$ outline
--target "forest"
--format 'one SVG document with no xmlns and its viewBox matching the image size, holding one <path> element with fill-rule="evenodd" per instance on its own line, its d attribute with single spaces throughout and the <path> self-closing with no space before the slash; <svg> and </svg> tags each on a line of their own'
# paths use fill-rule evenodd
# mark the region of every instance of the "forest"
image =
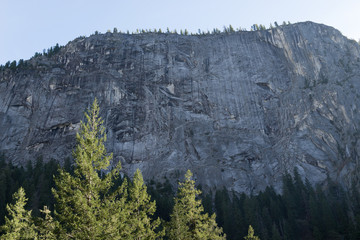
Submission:
<svg viewBox="0 0 360 240">
<path fill-rule="evenodd" d="M 26 167 L 13 166 L 4 155 L 0 155 L 0 239 L 274 239 L 360 239 L 360 192 L 355 186 L 347 190 L 329 178 L 326 185 L 313 186 L 308 180 L 302 179 L 297 170 L 283 175 L 283 188 L 280 195 L 270 186 L 256 195 L 241 194 L 222 189 L 215 189 L 201 194 L 201 186 L 197 186 L 189 170 L 176 190 L 166 178 L 161 182 L 150 180 L 146 185 L 139 169 L 131 177 L 119 175 L 121 166 L 112 164 L 112 154 L 107 153 L 104 143 L 106 139 L 105 129 L 99 116 L 99 109 L 96 99 L 85 115 L 86 121 L 81 123 L 80 130 L 76 137 L 77 145 L 73 153 L 74 160 L 66 159 L 62 167 L 55 161 L 43 162 L 42 158 L 38 158 L 33 165 L 30 160 Z"/>
</svg>

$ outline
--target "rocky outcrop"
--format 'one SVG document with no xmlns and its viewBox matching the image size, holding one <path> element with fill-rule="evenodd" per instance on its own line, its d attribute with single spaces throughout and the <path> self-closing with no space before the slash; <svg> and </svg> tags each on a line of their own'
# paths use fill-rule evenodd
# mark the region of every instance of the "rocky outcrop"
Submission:
<svg viewBox="0 0 360 240">
<path fill-rule="evenodd" d="M 113 152 L 115 161 L 121 161 L 125 172 L 130 173 L 139 167 L 147 178 L 160 179 L 165 176 L 176 181 L 188 168 L 193 171 L 197 181 L 205 187 L 227 187 L 236 191 L 256 192 L 270 185 L 280 188 L 282 174 L 297 167 L 301 175 L 314 183 L 323 182 L 328 176 L 344 184 L 359 180 L 360 124 L 360 48 L 359 44 L 342 36 L 340 32 L 331 27 L 308 22 L 259 31 L 195 36 L 152 33 L 131 35 L 116 33 L 109 33 L 76 39 L 70 42 L 58 53 L 51 57 L 39 56 L 26 62 L 30 67 L 13 71 L 7 69 L 0 72 L 0 148 L 13 163 L 20 164 L 41 156 L 46 160 L 53 158 L 61 161 L 70 156 L 75 143 L 75 134 L 84 111 L 97 96 L 108 135 L 107 148 Z"/>
</svg>

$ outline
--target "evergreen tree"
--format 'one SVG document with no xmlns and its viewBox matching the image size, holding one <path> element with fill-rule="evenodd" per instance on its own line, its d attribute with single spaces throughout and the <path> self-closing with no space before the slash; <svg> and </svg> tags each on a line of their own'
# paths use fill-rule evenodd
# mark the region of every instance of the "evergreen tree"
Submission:
<svg viewBox="0 0 360 240">
<path fill-rule="evenodd" d="M 8 61 L 6 62 L 4 67 L 7 68 L 9 68 L 11 63 L 12 62 Z"/>
<path fill-rule="evenodd" d="M 186 217 L 186 214 L 185 209 L 181 209 L 177 203 L 176 201 L 176 203 L 173 210 L 171 216 L 170 214 L 171 219 L 169 225 L 169 231 L 168 233 L 169 239 L 174 240 L 181 240 L 194 239 L 190 231 Z"/>
<path fill-rule="evenodd" d="M 120 164 L 102 178 L 101 171 L 108 171 L 112 154 L 107 154 L 104 144 L 106 140 L 105 128 L 102 126 L 103 122 L 99 116 L 99 108 L 96 98 L 91 107 L 85 115 L 87 121 L 80 124 L 80 130 L 76 137 L 77 141 L 77 145 L 73 154 L 75 159 L 74 176 L 63 170 L 59 170 L 59 175 L 55 179 L 56 188 L 52 190 L 56 201 L 55 207 L 57 211 L 55 215 L 61 226 L 60 237 L 69 239 L 98 239 L 110 234 L 108 229 L 105 228 L 109 222 L 113 222 L 115 218 L 120 222 L 119 215 L 124 208 L 120 207 L 113 207 L 122 203 L 122 194 L 124 189 L 121 187 L 115 191 L 111 192 L 111 188 L 113 184 L 113 180 L 118 174 Z"/>
<path fill-rule="evenodd" d="M 232 237 L 228 234 L 230 233 L 231 235 L 233 228 L 237 228 L 239 226 L 235 226 L 234 223 L 235 222 L 233 218 L 234 209 L 231 208 L 232 206 L 230 198 L 226 189 L 227 188 L 222 188 L 224 189 L 220 191 L 216 191 L 215 195 L 215 199 L 216 217 L 218 224 L 223 228 L 224 232 L 226 232 L 228 237 Z"/>
<path fill-rule="evenodd" d="M 103 199 L 102 207 L 99 209 L 100 213 L 99 214 L 104 217 L 102 222 L 103 226 L 103 231 L 102 237 L 105 239 L 127 239 L 131 233 L 130 229 L 126 220 L 130 217 L 130 212 L 129 204 L 127 204 L 128 192 L 127 193 L 128 183 L 125 178 L 122 183 L 116 189 L 116 190 Z"/>
<path fill-rule="evenodd" d="M 58 228 L 58 222 L 54 220 L 52 216 L 51 217 L 51 212 L 46 205 L 44 207 L 40 212 L 44 214 L 44 219 L 42 218 L 39 219 L 39 223 L 40 222 L 38 227 L 39 235 L 39 239 L 50 240 L 56 240 L 57 238 L 55 233 Z"/>
<path fill-rule="evenodd" d="M 169 239 L 182 239 L 186 240 L 193 239 L 210 239 L 214 240 L 221 239 L 225 239 L 225 235 L 223 234 L 222 229 L 218 227 L 216 221 L 215 222 L 216 215 L 214 214 L 210 217 L 204 210 L 200 200 L 197 198 L 201 191 L 195 188 L 195 182 L 191 180 L 192 174 L 189 169 L 185 175 L 185 180 L 183 183 L 179 183 L 180 186 L 176 197 L 173 211 L 171 215 L 169 235 Z"/>
<path fill-rule="evenodd" d="M 10 65 L 10 69 L 14 71 L 15 69 L 16 71 L 17 64 L 15 59 L 14 61 L 12 61 Z"/>
<path fill-rule="evenodd" d="M 259 25 L 260 30 L 266 30 L 266 27 L 262 24 Z"/>
<path fill-rule="evenodd" d="M 281 236 L 275 224 L 273 224 L 272 229 L 272 236 L 271 240 L 281 240 Z"/>
<path fill-rule="evenodd" d="M 155 183 L 155 181 L 151 180 L 149 185 L 148 186 L 148 192 L 151 196 L 151 199 L 155 201 L 157 206 L 156 207 L 156 211 L 154 215 L 155 217 L 159 217 L 164 220 L 166 221 L 170 221 L 170 215 L 174 205 L 174 198 L 173 193 L 172 186 L 169 180 L 166 178 L 165 182 L 161 183 L 159 182 Z"/>
<path fill-rule="evenodd" d="M 232 25 L 229 25 L 229 32 L 231 33 L 235 32 L 234 27 L 233 29 Z"/>
<path fill-rule="evenodd" d="M 151 218 L 154 214 L 156 210 L 156 205 L 155 201 L 150 201 L 150 196 L 147 192 L 147 188 L 144 184 L 143 178 L 141 173 L 138 168 L 134 175 L 133 181 L 129 189 L 129 196 L 130 200 L 128 206 L 130 209 L 130 215 L 127 220 L 127 223 L 130 228 L 128 239 L 158 239 L 164 235 L 164 231 L 156 232 L 156 230 L 160 224 L 160 220 L 159 218 L 154 221 L 153 222 Z"/>
<path fill-rule="evenodd" d="M 15 204 L 8 204 L 6 208 L 10 217 L 5 217 L 5 225 L 2 226 L 1 229 L 4 234 L 0 238 L 0 239 L 7 240 L 30 239 L 38 239 L 37 236 L 36 228 L 33 222 L 31 215 L 31 211 L 27 211 L 25 208 L 28 199 L 25 196 L 25 192 L 21 186 L 18 191 L 13 195 L 13 199 L 15 202 Z"/>
<path fill-rule="evenodd" d="M 18 67 L 20 68 L 24 66 L 24 60 L 22 59 L 20 59 L 18 63 Z"/>
<path fill-rule="evenodd" d="M 246 237 L 243 238 L 246 240 L 260 240 L 259 237 L 255 236 L 254 235 L 254 230 L 251 225 L 249 225 L 248 234 Z"/>
</svg>

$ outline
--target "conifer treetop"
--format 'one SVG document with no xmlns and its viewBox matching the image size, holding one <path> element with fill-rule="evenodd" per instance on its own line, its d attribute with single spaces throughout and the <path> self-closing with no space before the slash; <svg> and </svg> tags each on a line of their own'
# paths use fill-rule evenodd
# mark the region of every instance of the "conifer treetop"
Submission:
<svg viewBox="0 0 360 240">
<path fill-rule="evenodd" d="M 246 240 L 260 240 L 260 238 L 256 236 L 254 236 L 254 230 L 252 226 L 250 225 L 249 224 L 248 235 L 245 237 L 243 238 Z"/>
<path fill-rule="evenodd" d="M 0 237 L 1 240 L 6 240 L 29 239 L 38 239 L 36 228 L 33 222 L 31 215 L 31 211 L 26 210 L 25 207 L 28 199 L 26 198 L 24 189 L 21 186 L 18 191 L 13 194 L 13 198 L 14 204 L 8 204 L 6 207 L 9 217 L 5 217 L 5 225 L 1 226 L 1 231 L 6 233 Z"/>
</svg>

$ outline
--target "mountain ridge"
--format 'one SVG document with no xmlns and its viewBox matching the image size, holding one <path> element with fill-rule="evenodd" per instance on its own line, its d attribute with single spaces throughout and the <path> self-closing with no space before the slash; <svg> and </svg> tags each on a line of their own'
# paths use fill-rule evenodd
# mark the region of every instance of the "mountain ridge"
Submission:
<svg viewBox="0 0 360 240">
<path fill-rule="evenodd" d="M 11 71 L 7 69 L 0 71 L 0 138 L 0 149 L 13 163 L 24 165 L 26 161 L 42 156 L 45 161 L 52 158 L 62 161 L 71 154 L 82 113 L 95 97 L 99 99 L 102 116 L 108 132 L 107 150 L 114 152 L 114 160 L 122 162 L 124 172 L 131 174 L 139 167 L 147 179 L 167 177 L 175 181 L 189 168 L 200 183 L 206 188 L 225 186 L 238 192 L 252 193 L 262 190 L 269 184 L 280 190 L 282 174 L 297 167 L 301 175 L 314 183 L 323 183 L 328 176 L 346 185 L 357 182 L 359 168 L 358 159 L 360 144 L 357 140 L 359 126 L 360 48 L 356 41 L 349 40 L 334 28 L 310 22 L 303 22 L 266 30 L 206 35 L 181 35 L 162 33 L 148 33 L 131 35 L 119 33 L 106 33 L 73 40 L 50 57 L 40 56 L 27 60 L 28 68 Z"/>
</svg>

